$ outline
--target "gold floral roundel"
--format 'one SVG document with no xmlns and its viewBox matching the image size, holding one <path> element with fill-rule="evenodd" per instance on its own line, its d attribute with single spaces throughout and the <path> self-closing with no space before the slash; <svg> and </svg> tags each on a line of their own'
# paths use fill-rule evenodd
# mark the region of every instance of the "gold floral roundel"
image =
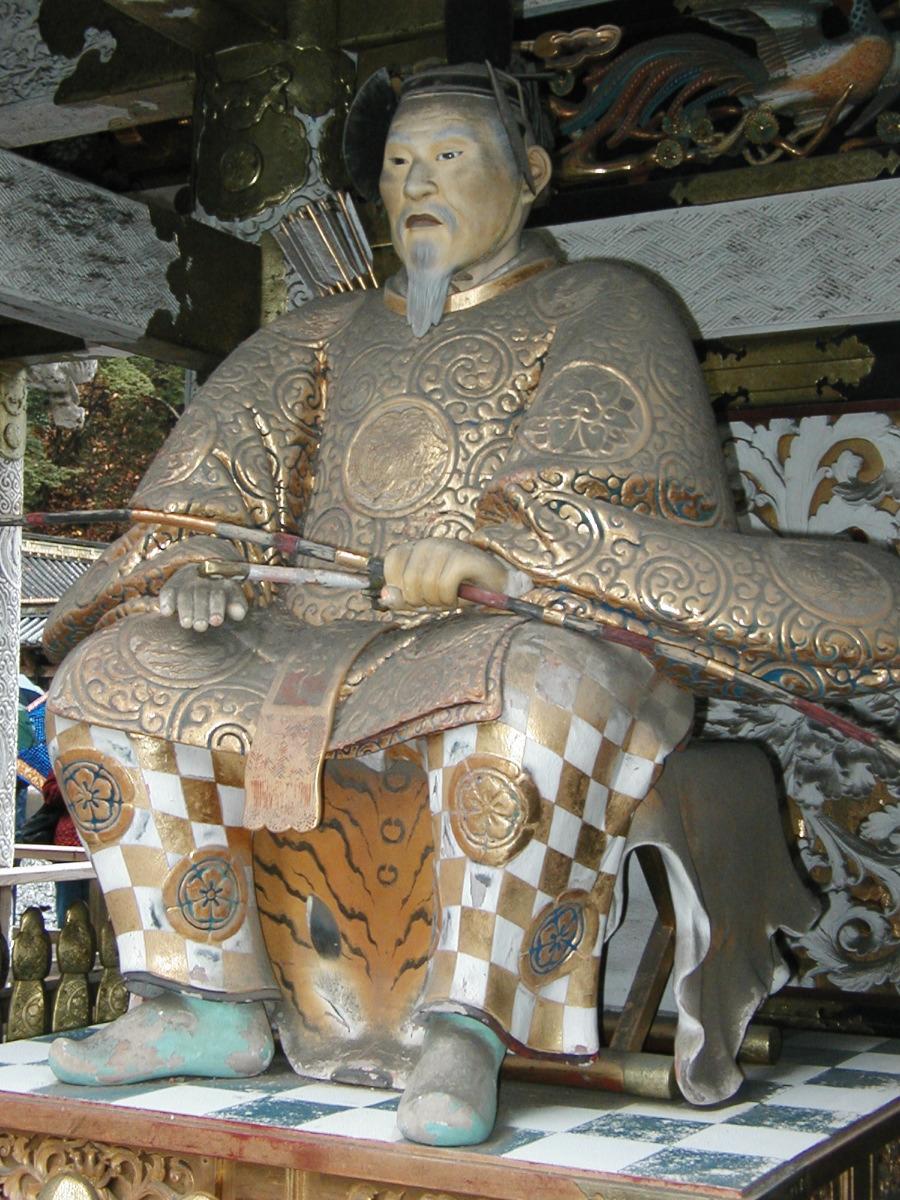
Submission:
<svg viewBox="0 0 900 1200">
<path fill-rule="evenodd" d="M 451 775 L 448 805 L 452 830 L 460 847 L 471 860 L 495 867 L 507 862 L 529 842 L 540 818 L 541 804 L 539 792 L 530 775 L 515 764 L 495 755 L 474 754 L 458 764 Z"/>
<path fill-rule="evenodd" d="M 542 414 L 529 419 L 521 435 L 522 439 L 538 452 L 594 461 L 627 461 L 645 447 L 653 428 L 647 401 L 630 379 L 609 365 L 588 361 L 576 361 L 566 365 L 552 381 L 555 403 Z"/>
<path fill-rule="evenodd" d="M 90 846 L 117 841 L 127 830 L 133 820 L 135 785 L 127 770 L 113 758 L 90 747 L 69 750 L 59 755 L 55 763 L 55 771 L 61 792 L 78 831 Z"/>
<path fill-rule="evenodd" d="M 773 563 L 783 589 L 791 598 L 817 615 L 824 621 L 847 622 L 850 613 L 857 625 L 870 626 L 890 619 L 894 602 L 893 590 L 883 577 L 880 571 L 851 545 L 832 545 L 827 555 L 812 541 L 775 541 L 772 549 Z"/>
<path fill-rule="evenodd" d="M 376 516 L 398 516 L 416 511 L 438 494 L 448 482 L 456 462 L 456 438 L 448 420 L 438 407 L 422 397 L 401 396 L 377 407 L 365 415 L 348 448 L 343 467 L 343 485 L 347 501 L 359 511 Z"/>
<path fill-rule="evenodd" d="M 569 973 L 591 959 L 599 928 L 599 916 L 595 902 L 589 893 L 576 889 L 562 893 L 544 907 L 534 918 L 523 939 L 519 960 L 520 975 L 526 986 L 536 991 Z"/>
<path fill-rule="evenodd" d="M 227 847 L 199 847 L 182 859 L 171 869 L 163 883 L 162 894 L 167 916 L 174 930 L 194 941 L 222 942 L 238 931 L 246 918 L 247 900 L 244 865 Z"/>
</svg>

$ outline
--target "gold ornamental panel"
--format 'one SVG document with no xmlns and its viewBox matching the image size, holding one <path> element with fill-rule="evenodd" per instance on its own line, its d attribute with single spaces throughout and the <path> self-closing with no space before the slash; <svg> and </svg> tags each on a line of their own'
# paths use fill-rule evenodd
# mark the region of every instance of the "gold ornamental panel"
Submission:
<svg viewBox="0 0 900 1200">
<path fill-rule="evenodd" d="M 212 1159 L 168 1155 L 134 1146 L 105 1145 L 97 1141 L 0 1130 L 0 1192 L 7 1197 L 31 1197 L 35 1200 L 207 1200 L 214 1200 L 216 1166 Z"/>
</svg>

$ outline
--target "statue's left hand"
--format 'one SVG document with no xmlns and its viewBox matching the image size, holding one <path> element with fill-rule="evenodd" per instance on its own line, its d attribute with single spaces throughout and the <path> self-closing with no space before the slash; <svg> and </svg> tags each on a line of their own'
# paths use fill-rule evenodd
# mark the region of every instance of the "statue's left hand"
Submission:
<svg viewBox="0 0 900 1200">
<path fill-rule="evenodd" d="M 455 539 L 447 538 L 426 538 L 401 544 L 390 549 L 384 559 L 385 588 L 381 600 L 391 608 L 412 608 L 425 607 L 454 608 L 459 604 L 458 591 L 461 584 L 467 582 L 495 591 L 507 591 L 507 573 L 506 565 L 493 555 Z"/>
<path fill-rule="evenodd" d="M 159 598 L 160 613 L 164 616 L 177 616 L 181 627 L 204 633 L 208 628 L 222 625 L 226 618 L 235 622 L 243 620 L 248 610 L 247 602 L 239 583 L 232 579 L 215 577 L 201 577 L 196 564 L 189 564 L 175 572 L 162 588 Z"/>
</svg>

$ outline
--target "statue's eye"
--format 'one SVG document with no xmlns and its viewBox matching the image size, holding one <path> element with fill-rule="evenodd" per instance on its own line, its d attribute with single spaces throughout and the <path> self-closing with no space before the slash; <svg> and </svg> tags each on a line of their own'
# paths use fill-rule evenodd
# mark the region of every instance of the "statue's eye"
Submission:
<svg viewBox="0 0 900 1200">
<path fill-rule="evenodd" d="M 401 156 L 389 156 L 387 160 L 388 163 L 393 166 L 402 166 L 406 160 Z"/>
<path fill-rule="evenodd" d="M 462 150 L 446 150 L 437 154 L 436 158 L 438 161 L 454 159 L 461 156 L 463 152 Z"/>
</svg>

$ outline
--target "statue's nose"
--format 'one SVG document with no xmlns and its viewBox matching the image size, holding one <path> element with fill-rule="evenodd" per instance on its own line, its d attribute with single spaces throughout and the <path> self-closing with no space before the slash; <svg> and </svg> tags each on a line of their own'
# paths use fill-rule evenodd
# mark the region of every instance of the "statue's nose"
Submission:
<svg viewBox="0 0 900 1200">
<path fill-rule="evenodd" d="M 425 164 L 417 159 L 410 166 L 404 185 L 404 194 L 411 199 L 419 199 L 431 194 L 436 190 L 436 186 Z"/>
</svg>

